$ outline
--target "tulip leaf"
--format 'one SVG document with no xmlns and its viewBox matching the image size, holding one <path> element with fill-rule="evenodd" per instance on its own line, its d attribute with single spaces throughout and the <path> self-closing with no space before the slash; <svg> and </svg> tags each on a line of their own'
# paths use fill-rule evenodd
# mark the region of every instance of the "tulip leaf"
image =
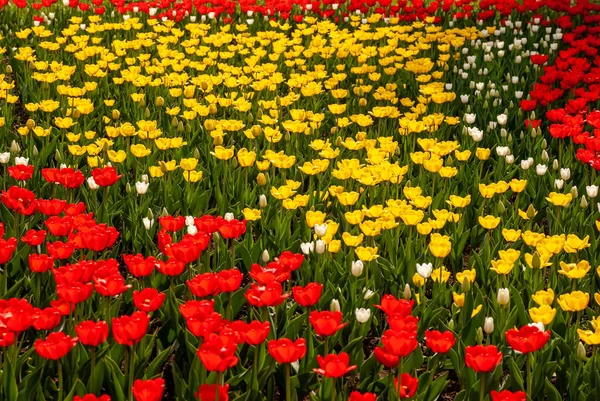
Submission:
<svg viewBox="0 0 600 401">
<path fill-rule="evenodd" d="M 544 390 L 546 398 L 547 401 L 560 401 L 564 399 L 561 395 L 547 377 L 545 380 Z"/>
<path fill-rule="evenodd" d="M 524 388 L 524 382 L 521 369 L 516 365 L 515 358 L 513 357 L 509 357 L 511 358 L 507 358 L 509 370 L 511 375 L 510 376 L 511 380 L 515 383 L 513 387 L 520 388 Z"/>
<path fill-rule="evenodd" d="M 434 401 L 438 400 L 444 389 L 446 388 L 447 384 L 448 372 L 444 372 L 444 373 L 434 380 L 428 388 L 426 398 L 423 398 L 427 401 Z"/>
<path fill-rule="evenodd" d="M 167 359 L 171 356 L 174 351 L 175 347 L 177 343 L 173 343 L 173 345 L 159 353 L 152 361 L 148 366 L 144 373 L 144 378 L 152 378 L 157 375 L 161 372 Z"/>
</svg>

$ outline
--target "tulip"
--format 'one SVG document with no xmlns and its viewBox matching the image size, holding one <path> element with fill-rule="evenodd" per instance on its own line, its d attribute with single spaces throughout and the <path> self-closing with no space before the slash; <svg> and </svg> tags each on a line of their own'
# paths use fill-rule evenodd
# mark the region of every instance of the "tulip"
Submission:
<svg viewBox="0 0 600 401">
<path fill-rule="evenodd" d="M 510 294 L 508 289 L 506 288 L 500 288 L 498 291 L 497 297 L 497 301 L 499 305 L 503 306 L 508 304 L 510 300 Z"/>
<path fill-rule="evenodd" d="M 362 274 L 364 266 L 362 261 L 358 260 L 352 262 L 351 271 L 352 275 L 356 277 L 358 277 Z"/>
<path fill-rule="evenodd" d="M 484 326 L 484 330 L 486 334 L 490 335 L 494 330 L 494 321 L 493 317 L 486 317 L 485 319 Z"/>
<path fill-rule="evenodd" d="M 357 321 L 362 324 L 366 322 L 370 319 L 371 313 L 370 309 L 362 308 L 357 308 L 355 311 L 355 316 Z"/>
</svg>

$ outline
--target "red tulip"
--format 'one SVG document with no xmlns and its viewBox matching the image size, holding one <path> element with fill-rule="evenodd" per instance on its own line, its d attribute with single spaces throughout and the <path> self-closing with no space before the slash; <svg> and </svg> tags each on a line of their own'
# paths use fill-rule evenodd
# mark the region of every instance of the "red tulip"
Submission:
<svg viewBox="0 0 600 401">
<path fill-rule="evenodd" d="M 467 346 L 465 350 L 465 364 L 477 372 L 484 372 L 484 373 L 493 371 L 502 361 L 502 353 L 498 351 L 497 347 L 493 345 L 486 346 L 480 345 L 475 346 Z"/>
<path fill-rule="evenodd" d="M 98 225 L 93 225 L 92 227 L 83 229 L 82 227 L 79 227 L 79 234 L 83 247 L 96 252 L 100 252 L 113 245 L 118 237 L 119 233 L 114 227 L 108 227 L 103 224 Z"/>
<path fill-rule="evenodd" d="M 159 260 L 157 266 L 159 272 L 168 276 L 177 276 L 181 274 L 185 269 L 185 263 L 180 262 L 174 259 L 171 259 L 166 262 Z"/>
<path fill-rule="evenodd" d="M 156 263 L 156 259 L 152 256 L 145 258 L 140 254 L 136 255 L 123 255 L 123 259 L 128 268 L 129 272 L 136 277 L 143 277 L 151 275 L 154 270 Z"/>
<path fill-rule="evenodd" d="M 190 317 L 186 318 L 186 326 L 194 336 L 198 337 L 207 338 L 221 330 L 224 324 L 221 314 L 215 312 L 211 312 L 207 314 L 196 314 Z"/>
<path fill-rule="evenodd" d="M 52 199 L 48 200 L 42 199 L 38 199 L 37 203 L 38 211 L 44 215 L 53 216 L 58 215 L 64 210 L 68 203 L 64 200 L 58 199 Z"/>
<path fill-rule="evenodd" d="M 204 384 L 199 387 L 197 392 L 195 394 L 196 398 L 200 401 L 214 401 L 218 399 L 218 401 L 229 401 L 229 396 L 228 392 L 229 390 L 229 384 L 222 385 L 218 385 L 214 384 L 212 385 Z M 217 396 L 217 387 L 218 388 L 218 398 Z"/>
<path fill-rule="evenodd" d="M 15 343 L 15 339 L 16 337 L 14 332 L 4 329 L 0 329 L 0 347 L 4 347 L 2 348 L 8 347 Z"/>
<path fill-rule="evenodd" d="M 164 379 L 160 378 L 149 380 L 135 380 L 132 387 L 132 393 L 136 401 L 159 401 L 162 399 L 165 387 Z"/>
<path fill-rule="evenodd" d="M 278 363 L 283 364 L 294 362 L 304 357 L 306 353 L 306 343 L 305 339 L 301 338 L 295 341 L 293 341 L 287 338 L 283 338 L 278 340 L 272 340 L 268 342 L 268 352 Z"/>
<path fill-rule="evenodd" d="M 376 401 L 376 394 L 367 392 L 365 393 L 361 393 L 357 391 L 352 391 L 349 396 L 348 401 Z"/>
<path fill-rule="evenodd" d="M 253 283 L 251 287 L 244 295 L 251 305 L 256 307 L 273 306 L 279 306 L 290 294 L 282 294 L 283 289 L 280 283 L 276 282 L 272 282 L 263 287 Z"/>
<path fill-rule="evenodd" d="M 166 296 L 165 293 L 159 293 L 156 289 L 152 288 L 146 288 L 141 291 L 134 290 L 133 295 L 133 301 L 136 307 L 141 311 L 149 313 L 159 309 L 164 302 Z"/>
<path fill-rule="evenodd" d="M 75 396 L 72 401 L 111 401 L 111 399 L 109 395 L 103 395 L 96 397 L 95 395 L 91 394 L 87 394 L 83 396 Z"/>
<path fill-rule="evenodd" d="M 70 284 L 57 284 L 56 289 L 57 294 L 61 300 L 66 301 L 72 304 L 80 303 L 86 300 L 91 296 L 93 288 L 91 283 L 86 283 L 74 282 Z"/>
<path fill-rule="evenodd" d="M 21 241 L 25 242 L 27 245 L 32 246 L 36 246 L 40 245 L 44 242 L 46 235 L 46 231 L 44 230 L 34 230 L 32 229 L 27 231 L 25 235 L 21 237 Z"/>
<path fill-rule="evenodd" d="M 219 228 L 219 232 L 223 238 L 230 239 L 234 239 L 239 237 L 243 235 L 246 231 L 246 220 L 238 220 L 234 219 L 230 221 L 225 220 Z"/>
<path fill-rule="evenodd" d="M 218 294 L 220 289 L 219 285 L 218 276 L 216 273 L 203 273 L 196 276 L 190 280 L 187 280 L 186 283 L 192 294 L 197 297 L 201 298 L 210 297 Z"/>
<path fill-rule="evenodd" d="M 66 236 L 72 231 L 73 227 L 73 218 L 70 216 L 61 217 L 55 216 L 51 216 L 44 222 L 50 233 L 55 236 Z"/>
<path fill-rule="evenodd" d="M 75 345 L 78 341 L 78 339 L 69 336 L 62 332 L 54 332 L 47 336 L 46 340 L 37 339 L 34 343 L 34 347 L 38 355 L 46 359 L 57 360 L 66 355 Z"/>
<path fill-rule="evenodd" d="M 234 268 L 227 270 L 223 270 L 217 273 L 217 279 L 220 292 L 227 293 L 237 291 L 240 287 L 243 280 L 243 275 L 238 269 Z"/>
<path fill-rule="evenodd" d="M 185 225 L 185 217 L 183 216 L 173 217 L 175 216 L 162 216 L 157 219 L 162 228 L 170 232 L 175 232 L 181 230 Z"/>
<path fill-rule="evenodd" d="M 316 373 L 321 374 L 329 378 L 338 378 L 343 376 L 347 373 L 353 370 L 358 366 L 355 365 L 349 366 L 350 358 L 348 354 L 344 352 L 339 353 L 341 354 L 329 354 L 324 357 L 320 355 L 317 356 L 317 361 L 319 365 L 319 368 L 313 369 Z"/>
<path fill-rule="evenodd" d="M 297 253 L 296 254 L 289 251 L 283 251 L 277 260 L 280 264 L 284 266 L 286 270 L 291 271 L 297 270 L 302 264 L 304 260 L 304 255 Z"/>
<path fill-rule="evenodd" d="M 436 353 L 446 353 L 452 348 L 456 341 L 453 333 L 450 331 L 441 332 L 436 330 L 428 330 L 425 332 L 426 342 L 426 346 Z"/>
<path fill-rule="evenodd" d="M 62 317 L 60 313 L 55 308 L 49 307 L 51 308 L 46 308 L 35 313 L 34 316 L 33 327 L 37 330 L 51 330 L 55 328 L 59 324 Z"/>
<path fill-rule="evenodd" d="M 386 350 L 392 354 L 401 357 L 406 357 L 418 347 L 418 342 L 416 338 L 416 332 L 387 330 L 383 334 L 381 340 L 384 345 Z"/>
<path fill-rule="evenodd" d="M 513 392 L 506 390 L 499 392 L 494 389 L 491 393 L 491 397 L 492 401 L 526 401 L 527 397 L 526 393 L 522 391 Z"/>
<path fill-rule="evenodd" d="M 534 352 L 544 347 L 549 340 L 551 333 L 549 330 L 545 331 L 541 331 L 536 325 L 526 325 L 518 329 L 514 328 L 507 331 L 505 335 L 508 343 L 515 350 L 522 353 L 527 353 Z"/>
<path fill-rule="evenodd" d="M 388 316 L 387 320 L 392 330 L 397 331 L 401 331 L 416 332 L 418 324 L 418 318 L 411 315 L 407 316 L 401 313 L 395 313 Z"/>
<path fill-rule="evenodd" d="M 341 323 L 343 316 L 341 312 L 339 311 L 332 312 L 328 311 L 312 311 L 309 316 L 309 320 L 314 329 L 316 334 L 320 336 L 331 336 L 335 334 L 338 330 L 346 326 L 348 323 Z"/>
<path fill-rule="evenodd" d="M 9 262 L 12 258 L 12 257 L 17 245 L 17 239 L 13 237 L 6 240 L 0 238 L 0 265 Z"/>
<path fill-rule="evenodd" d="M 415 300 L 411 300 L 397 299 L 391 295 L 384 295 L 381 300 L 381 305 L 374 305 L 383 311 L 387 316 L 397 314 L 407 316 L 412 313 L 412 308 Z"/>
<path fill-rule="evenodd" d="M 113 297 L 121 294 L 125 292 L 133 286 L 129 284 L 125 284 L 125 279 L 118 273 L 113 274 L 103 277 L 95 275 L 93 279 L 94 284 L 94 288 L 96 292 L 103 296 L 108 297 Z"/>
<path fill-rule="evenodd" d="M 270 324 L 267 320 L 267 322 L 255 321 L 250 322 L 249 324 L 245 324 L 244 331 L 240 334 L 242 334 L 245 342 L 250 345 L 255 346 L 259 345 L 265 341 L 270 331 Z"/>
<path fill-rule="evenodd" d="M 286 281 L 290 279 L 290 271 L 284 268 L 284 266 L 276 262 L 269 262 L 267 266 L 263 267 L 258 264 L 252 264 L 251 268 L 250 275 L 256 282 L 262 285 L 266 285 L 272 282 L 282 282 Z"/>
<path fill-rule="evenodd" d="M 107 166 L 103 168 L 96 168 L 92 170 L 92 176 L 96 184 L 102 187 L 106 187 L 111 186 L 116 183 L 118 179 L 122 177 L 122 175 L 117 175 L 117 172 L 115 168 L 111 166 Z"/>
<path fill-rule="evenodd" d="M 313 306 L 317 304 L 320 298 L 322 291 L 322 285 L 318 283 L 313 282 L 304 287 L 298 286 L 294 286 L 292 289 L 293 296 L 295 301 L 299 304 L 304 307 L 309 307 Z"/>
<path fill-rule="evenodd" d="M 138 311 L 129 316 L 125 315 L 117 318 L 113 318 L 112 323 L 112 332 L 116 342 L 122 345 L 130 346 L 139 342 L 146 334 L 150 319 L 146 313 Z"/>
<path fill-rule="evenodd" d="M 211 215 L 204 215 L 199 218 L 194 218 L 194 224 L 199 232 L 204 232 L 209 234 L 213 234 L 213 233 L 218 231 L 220 226 L 224 220 L 220 217 L 217 218 Z"/>
<path fill-rule="evenodd" d="M 15 186 L 11 186 L 7 191 L 3 191 L 0 197 L 0 201 L 5 204 L 6 207 L 23 215 L 29 216 L 35 212 L 37 207 L 37 203 L 33 192 L 26 189 Z"/>
<path fill-rule="evenodd" d="M 233 338 L 229 336 L 217 335 L 212 335 L 207 342 L 203 343 L 198 350 L 197 354 L 202 362 L 207 371 L 214 371 L 223 372 L 227 369 L 237 365 L 238 359 L 235 355 L 237 345 Z"/>
<path fill-rule="evenodd" d="M 394 378 L 394 387 L 399 393 L 400 398 L 411 398 L 416 393 L 418 386 L 418 379 L 413 377 L 407 373 L 402 373 L 401 376 L 400 383 L 398 383 L 398 378 Z"/>
<path fill-rule="evenodd" d="M 386 347 L 376 347 L 374 350 L 374 354 L 377 361 L 381 364 L 390 369 L 398 366 L 399 362 L 399 357 L 387 351 Z"/>
<path fill-rule="evenodd" d="M 99 321 L 97 322 L 90 320 L 83 322 L 75 327 L 75 329 L 81 343 L 87 346 L 96 347 L 106 341 L 108 337 L 109 332 L 109 328 L 108 324 L 104 321 Z"/>
<path fill-rule="evenodd" d="M 74 251 L 75 247 L 73 243 L 69 241 L 65 242 L 59 241 L 52 242 L 54 243 L 48 242 L 46 244 L 47 250 L 51 257 L 55 259 L 66 259 L 70 258 Z"/>
<path fill-rule="evenodd" d="M 185 319 L 193 316 L 197 314 L 204 315 L 208 315 L 214 311 L 214 300 L 203 300 L 199 301 L 195 300 L 190 300 L 183 304 L 179 308 L 182 315 Z"/>
<path fill-rule="evenodd" d="M 9 175 L 15 179 L 15 180 L 24 181 L 31 179 L 33 175 L 34 171 L 34 166 L 30 165 L 14 165 L 7 168 Z"/>
</svg>

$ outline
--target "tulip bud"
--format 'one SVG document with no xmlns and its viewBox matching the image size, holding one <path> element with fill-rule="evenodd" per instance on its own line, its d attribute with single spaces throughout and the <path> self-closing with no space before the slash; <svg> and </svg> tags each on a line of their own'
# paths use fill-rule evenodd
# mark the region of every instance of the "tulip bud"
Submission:
<svg viewBox="0 0 600 401">
<path fill-rule="evenodd" d="M 262 193 L 259 197 L 259 206 L 262 210 L 263 209 L 267 206 L 267 199 L 265 195 L 263 194 Z"/>
<path fill-rule="evenodd" d="M 365 288 L 363 288 L 363 292 L 364 294 L 363 299 L 365 300 L 369 300 L 375 293 L 372 291 Z"/>
<path fill-rule="evenodd" d="M 154 215 L 151 209 L 149 207 L 148 210 L 147 217 L 152 220 L 154 219 Z"/>
<path fill-rule="evenodd" d="M 547 143 L 546 139 L 543 139 L 541 147 L 544 151 L 547 147 L 548 146 Z"/>
<path fill-rule="evenodd" d="M 365 107 L 367 104 L 367 100 L 364 98 L 360 98 L 359 101 L 359 106 L 361 107 Z"/>
<path fill-rule="evenodd" d="M 482 343 L 483 339 L 483 331 L 481 327 L 478 327 L 476 331 L 476 342 L 480 344 Z"/>
<path fill-rule="evenodd" d="M 411 298 L 412 294 L 411 288 L 410 287 L 408 283 L 406 283 L 404 289 L 403 294 L 403 298 L 407 300 L 408 300 Z"/>
<path fill-rule="evenodd" d="M 191 225 L 187 226 L 187 233 L 191 235 L 196 235 L 198 231 L 197 227 L 194 225 Z"/>
<path fill-rule="evenodd" d="M 506 288 L 500 288 L 498 291 L 497 297 L 497 301 L 499 305 L 504 306 L 508 304 L 510 300 L 510 294 L 508 289 Z"/>
<path fill-rule="evenodd" d="M 13 70 L 11 66 L 12 65 L 7 65 L 6 68 L 6 73 L 8 74 L 12 74 Z"/>
<path fill-rule="evenodd" d="M 530 204 L 527 209 L 526 212 L 527 217 L 530 219 L 534 218 L 536 213 L 535 210 L 535 209 L 532 204 Z"/>
<path fill-rule="evenodd" d="M 587 354 L 587 352 L 585 348 L 585 345 L 581 342 L 579 342 L 577 346 L 577 357 L 582 360 L 586 358 Z"/>
<path fill-rule="evenodd" d="M 289 131 L 287 131 L 284 137 L 284 139 L 286 142 L 290 142 L 291 140 L 291 135 Z"/>
<path fill-rule="evenodd" d="M 13 140 L 10 147 L 10 152 L 13 153 L 19 153 L 21 152 L 21 148 L 19 144 L 14 140 Z"/>
<path fill-rule="evenodd" d="M 362 324 L 366 322 L 370 319 L 371 313 L 370 309 L 362 308 L 357 308 L 355 311 L 355 316 L 357 321 Z"/>
<path fill-rule="evenodd" d="M 580 205 L 583 208 L 587 208 L 588 204 L 587 200 L 584 194 L 581 198 Z"/>
<path fill-rule="evenodd" d="M 553 162 L 553 170 L 558 170 L 559 166 L 558 160 L 555 159 Z M 542 158 L 543 156 L 544 153 L 542 154 Z M 547 152 L 545 150 L 543 152 Z"/>
<path fill-rule="evenodd" d="M 455 327 L 455 323 L 454 323 L 453 319 L 452 319 L 448 322 L 447 327 L 450 331 L 453 331 Z"/>
<path fill-rule="evenodd" d="M 259 173 L 256 180 L 258 185 L 260 186 L 264 186 L 267 184 L 267 180 L 264 174 L 263 173 Z"/>
<path fill-rule="evenodd" d="M 184 131 L 184 126 L 182 121 L 179 121 L 177 127 L 178 134 L 179 133 L 183 133 Z"/>
<path fill-rule="evenodd" d="M 498 212 L 499 214 L 503 214 L 504 213 L 506 209 L 505 206 L 504 206 L 502 201 L 499 201 L 498 208 Z"/>
<path fill-rule="evenodd" d="M 330 307 L 330 311 L 332 312 L 336 312 L 341 311 L 341 308 L 338 300 L 337 299 L 333 299 L 331 302 Z"/>
<path fill-rule="evenodd" d="M 362 274 L 364 266 L 363 262 L 359 260 L 352 262 L 351 271 L 352 275 L 356 277 L 358 277 Z"/>
<path fill-rule="evenodd" d="M 471 285 L 469 279 L 465 276 L 461 284 L 461 289 L 463 293 L 467 293 L 470 289 Z"/>
<path fill-rule="evenodd" d="M 34 120 L 30 119 L 28 119 L 26 123 L 26 125 L 29 130 L 33 130 L 36 126 L 36 124 Z"/>
<path fill-rule="evenodd" d="M 221 237 L 218 232 L 214 232 L 212 235 L 212 238 L 213 242 L 218 243 L 219 243 Z"/>
<path fill-rule="evenodd" d="M 216 146 L 222 145 L 223 143 L 223 137 L 221 136 L 215 136 L 213 139 L 213 144 Z M 237 159 L 233 159 L 234 161 Z"/>
<path fill-rule="evenodd" d="M 126 193 L 130 194 L 132 189 L 130 184 L 128 181 L 126 184 Z"/>
<path fill-rule="evenodd" d="M 324 253 L 326 248 L 325 243 L 323 240 L 317 240 L 315 244 L 315 252 L 318 254 L 322 254 Z"/>
<path fill-rule="evenodd" d="M 171 121 L 171 126 L 173 127 L 177 127 L 178 123 L 178 118 L 177 120 L 176 116 L 173 116 L 173 117 Z"/>
<path fill-rule="evenodd" d="M 270 259 L 270 256 L 268 250 L 264 249 L 261 255 L 261 259 L 263 263 L 267 263 Z"/>
<path fill-rule="evenodd" d="M 214 104 L 210 104 L 209 107 L 209 113 L 212 114 L 216 114 L 217 112 L 217 106 Z"/>
<path fill-rule="evenodd" d="M 155 105 L 158 107 L 163 107 L 165 102 L 164 98 L 160 96 L 158 96 L 155 101 Z"/>
<path fill-rule="evenodd" d="M 154 223 L 154 220 L 152 219 L 147 218 L 149 217 L 144 217 L 142 220 L 144 226 L 146 230 L 150 230 Z"/>
<path fill-rule="evenodd" d="M 494 330 L 494 321 L 493 317 L 486 317 L 485 319 L 484 326 L 484 330 L 486 334 L 490 335 Z"/>
<path fill-rule="evenodd" d="M 535 251 L 532 257 L 532 268 L 537 269 L 541 268 L 541 259 L 539 253 L 536 251 Z"/>
<path fill-rule="evenodd" d="M 34 145 L 32 150 L 33 156 L 37 156 L 39 155 L 39 151 L 37 147 L 37 146 Z"/>
<path fill-rule="evenodd" d="M 335 126 L 330 129 L 330 133 L 332 136 L 337 134 L 338 130 L 338 128 L 339 127 Z"/>
<path fill-rule="evenodd" d="M 570 191 L 571 194 L 573 198 L 577 198 L 578 196 L 578 190 L 576 186 L 573 186 Z"/>
<path fill-rule="evenodd" d="M 116 109 L 113 109 L 111 115 L 112 115 L 112 119 L 115 120 L 119 119 L 120 117 L 120 111 Z"/>
</svg>

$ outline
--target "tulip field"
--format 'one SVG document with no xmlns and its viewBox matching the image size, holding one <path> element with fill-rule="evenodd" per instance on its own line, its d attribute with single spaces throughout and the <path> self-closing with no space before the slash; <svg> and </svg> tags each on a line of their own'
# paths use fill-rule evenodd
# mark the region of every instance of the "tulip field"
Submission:
<svg viewBox="0 0 600 401">
<path fill-rule="evenodd" d="M 590 0 L 139 0 L 0 0 L 0 319 L 0 401 L 437 401 L 600 401 L 600 178 L 600 5 Z"/>
</svg>

